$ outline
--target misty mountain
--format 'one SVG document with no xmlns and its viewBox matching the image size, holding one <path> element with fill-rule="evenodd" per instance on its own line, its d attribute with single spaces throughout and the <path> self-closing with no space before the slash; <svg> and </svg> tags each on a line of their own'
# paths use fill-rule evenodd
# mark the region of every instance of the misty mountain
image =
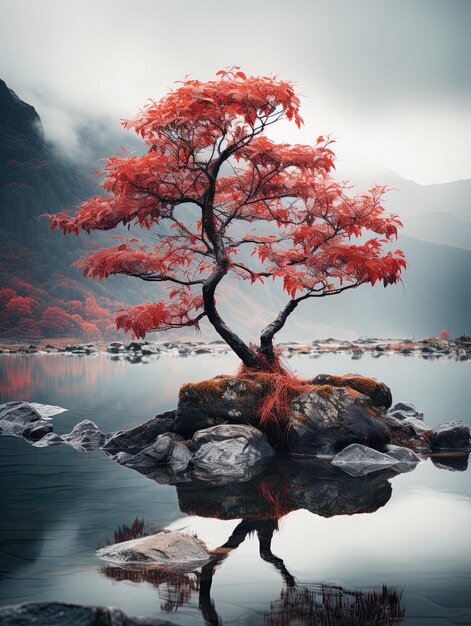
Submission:
<svg viewBox="0 0 471 626">
<path fill-rule="evenodd" d="M 353 168 L 347 164 L 340 164 L 341 177 L 355 182 L 355 193 L 374 184 L 387 185 L 391 190 L 385 197 L 385 206 L 390 212 L 399 214 L 404 226 L 404 234 L 422 240 L 471 250 L 471 180 L 460 180 L 449 183 L 437 184 L 425 186 L 402 178 L 397 174 L 386 168 L 369 168 L 365 166 Z"/>
<path fill-rule="evenodd" d="M 0 336 L 12 338 L 23 337 L 30 339 L 53 336 L 85 336 L 93 339 L 113 333 L 113 311 L 123 305 L 158 299 L 158 289 L 131 278 L 113 277 L 101 283 L 83 279 L 79 270 L 70 267 L 73 261 L 91 249 L 112 243 L 111 234 L 97 233 L 76 237 L 50 233 L 48 222 L 40 215 L 72 207 L 95 192 L 95 161 L 75 163 L 61 156 L 46 140 L 38 113 L 0 81 L 0 276 L 3 288 L 0 292 Z M 425 187 L 403 179 L 391 172 L 379 170 L 373 174 L 376 180 L 399 190 L 387 199 L 389 209 L 400 214 L 406 226 L 397 243 L 407 254 L 408 267 L 402 284 L 386 288 L 365 286 L 333 298 L 316 299 L 300 306 L 279 339 L 302 340 L 328 336 L 351 337 L 362 335 L 391 336 L 423 336 L 437 333 L 445 326 L 454 335 L 470 332 L 471 290 L 470 286 L 471 252 L 460 248 L 469 248 L 471 180 Z M 228 279 L 221 284 L 217 297 L 225 318 L 248 339 L 256 340 L 259 330 L 275 316 L 288 300 L 279 284 L 270 282 L 262 287 Z M 116 152 L 116 136 L 112 135 L 107 150 L 105 129 L 101 129 L 98 148 L 89 132 L 82 132 L 83 140 L 91 142 L 90 154 Z M 374 182 L 372 175 L 364 172 L 354 179 L 363 187 Z M 207 323 L 202 325 L 202 338 L 215 338 Z M 155 241 L 155 235 L 138 233 L 144 241 Z M 184 338 L 195 337 L 191 329 L 179 333 Z"/>
<path fill-rule="evenodd" d="M 115 277 L 107 283 L 85 282 L 79 271 L 70 265 L 88 250 L 104 244 L 109 238 L 99 233 L 93 240 L 87 236 L 65 238 L 57 233 L 51 234 L 48 220 L 42 215 L 73 207 L 94 193 L 96 181 L 90 170 L 61 158 L 45 137 L 39 116 L 34 108 L 22 100 L 0 80 L 0 277 L 2 288 L 0 292 L 0 336 L 11 338 L 23 336 L 30 339 L 58 335 L 77 336 L 85 334 L 91 338 L 100 338 L 104 332 L 114 334 L 112 313 L 124 303 L 137 303 L 146 291 L 144 285 L 137 295 L 134 282 L 122 277 Z"/>
</svg>

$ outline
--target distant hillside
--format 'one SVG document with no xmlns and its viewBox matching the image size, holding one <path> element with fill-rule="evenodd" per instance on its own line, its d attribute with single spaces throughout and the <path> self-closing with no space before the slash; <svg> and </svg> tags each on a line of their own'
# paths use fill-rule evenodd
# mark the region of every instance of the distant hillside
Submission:
<svg viewBox="0 0 471 626">
<path fill-rule="evenodd" d="M 0 80 L 0 281 L 0 338 L 21 339 L 61 336 L 95 339 L 114 337 L 114 311 L 122 305 L 159 298 L 156 288 L 131 278 L 113 277 L 101 283 L 83 279 L 79 271 L 70 267 L 71 263 L 86 251 L 110 241 L 110 234 L 81 235 L 78 239 L 50 233 L 48 222 L 39 215 L 72 207 L 95 192 L 96 179 L 91 175 L 97 165 L 90 162 L 88 170 L 65 161 L 47 144 L 36 109 L 22 101 Z M 388 202 L 391 210 L 399 213 L 406 227 L 397 244 L 407 253 L 409 266 L 404 275 L 404 284 L 384 289 L 380 286 L 364 287 L 335 298 L 316 299 L 299 307 L 280 339 L 303 340 L 326 336 L 351 337 L 362 335 L 391 336 L 424 336 L 437 333 L 445 326 L 454 335 L 471 332 L 469 311 L 471 306 L 471 252 L 462 248 L 469 248 L 471 180 L 426 187 L 402 179 L 392 172 L 378 171 L 375 181 L 396 187 L 400 193 L 391 193 Z M 256 340 L 258 331 L 271 320 L 288 300 L 278 284 L 270 282 L 263 286 L 251 286 L 234 280 L 223 282 L 217 295 L 226 319 L 248 339 Z M 216 338 L 212 330 L 206 322 L 201 328 L 203 338 Z M 375 179 L 360 175 L 357 180 L 359 187 L 367 185 Z M 193 337 L 191 329 L 172 336 Z M 116 146 L 110 145 L 107 153 L 112 155 Z M 144 233 L 143 239 L 152 240 L 152 235 Z"/>
<path fill-rule="evenodd" d="M 0 337 L 33 339 L 38 337 L 79 336 L 94 339 L 115 335 L 113 311 L 120 307 L 123 300 L 136 300 L 136 289 L 118 278 L 106 284 L 85 281 L 77 270 L 70 267 L 73 261 L 87 249 L 104 240 L 104 236 L 96 238 L 94 242 L 86 236 L 65 238 L 57 234 L 51 235 L 48 221 L 40 216 L 45 213 L 58 211 L 75 205 L 93 193 L 96 181 L 82 169 L 60 159 L 45 139 L 39 116 L 33 107 L 22 101 L 0 80 L 0 281 Z"/>
</svg>

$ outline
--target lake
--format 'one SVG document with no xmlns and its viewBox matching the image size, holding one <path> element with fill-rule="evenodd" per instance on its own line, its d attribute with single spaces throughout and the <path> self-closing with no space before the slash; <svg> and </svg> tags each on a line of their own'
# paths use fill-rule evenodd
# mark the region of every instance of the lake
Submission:
<svg viewBox="0 0 471 626">
<path fill-rule="evenodd" d="M 118 606 L 129 615 L 159 617 L 180 625 L 206 624 L 268 625 L 343 623 L 325 620 L 336 601 L 354 616 L 383 593 L 405 624 L 471 624 L 471 474 L 465 463 L 423 462 L 412 473 L 374 475 L 358 479 L 342 476 L 309 461 L 275 466 L 261 479 L 224 488 L 198 489 L 161 485 L 113 461 L 101 452 L 82 453 L 65 446 L 34 448 L 20 438 L 0 437 L 2 512 L 0 520 L 0 603 L 51 601 Z M 18 354 L 0 356 L 0 401 L 28 400 L 65 407 L 69 411 L 54 417 L 54 428 L 59 434 L 69 432 L 78 421 L 91 418 L 104 432 L 132 427 L 160 412 L 175 407 L 180 384 L 236 371 L 237 359 L 229 354 L 177 357 L 166 355 L 141 365 L 103 355 L 67 357 L 61 354 L 27 356 Z M 457 418 L 471 424 L 471 362 L 398 356 L 366 356 L 353 362 L 348 354 L 327 354 L 316 358 L 298 354 L 289 360 L 290 368 L 302 375 L 357 373 L 376 377 L 392 387 L 394 401 L 413 402 L 431 426 Z M 196 574 L 134 572 L 108 567 L 94 555 L 97 548 L 132 534 L 132 526 L 151 532 L 166 528 L 196 533 L 212 549 L 225 545 L 224 556 Z M 290 508 L 284 509 L 283 492 L 291 500 Z M 267 503 L 266 486 L 276 498 Z"/>
</svg>

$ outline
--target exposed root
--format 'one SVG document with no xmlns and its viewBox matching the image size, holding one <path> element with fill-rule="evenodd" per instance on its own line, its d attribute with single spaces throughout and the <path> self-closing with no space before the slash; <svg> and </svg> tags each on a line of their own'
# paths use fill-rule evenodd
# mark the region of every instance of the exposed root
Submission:
<svg viewBox="0 0 471 626">
<path fill-rule="evenodd" d="M 257 416 L 260 428 L 275 437 L 279 443 L 283 443 L 286 439 L 287 430 L 289 426 L 289 418 L 290 404 L 293 399 L 317 387 L 308 381 L 297 376 L 287 369 L 281 362 L 280 353 L 277 351 L 274 362 L 270 362 L 260 354 L 261 368 L 251 368 L 242 364 L 237 373 L 238 377 L 255 381 L 261 385 L 264 390 L 263 396 L 257 410 Z"/>
</svg>

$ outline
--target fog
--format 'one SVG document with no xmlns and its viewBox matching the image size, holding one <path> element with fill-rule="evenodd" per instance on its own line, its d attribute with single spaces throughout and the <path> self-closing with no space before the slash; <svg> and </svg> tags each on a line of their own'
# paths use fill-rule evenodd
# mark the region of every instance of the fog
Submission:
<svg viewBox="0 0 471 626">
<path fill-rule="evenodd" d="M 219 68 L 236 64 L 252 75 L 274 73 L 297 82 L 303 98 L 302 113 L 306 123 L 302 130 L 283 125 L 277 135 L 285 141 L 309 142 L 319 134 L 332 133 L 337 139 L 338 161 L 368 169 L 371 165 L 389 168 L 424 185 L 471 177 L 468 149 L 471 138 L 471 76 L 469 72 L 471 3 L 464 0 L 334 0 L 328 3 L 315 0 L 285 2 L 260 0 L 256 5 L 244 0 L 235 3 L 145 0 L 40 0 L 0 0 L 0 75 L 23 100 L 36 106 L 48 135 L 69 157 L 91 160 L 118 148 L 123 141 L 118 119 L 133 116 L 149 97 L 157 99 L 188 74 L 204 80 L 211 78 Z"/>
</svg>

